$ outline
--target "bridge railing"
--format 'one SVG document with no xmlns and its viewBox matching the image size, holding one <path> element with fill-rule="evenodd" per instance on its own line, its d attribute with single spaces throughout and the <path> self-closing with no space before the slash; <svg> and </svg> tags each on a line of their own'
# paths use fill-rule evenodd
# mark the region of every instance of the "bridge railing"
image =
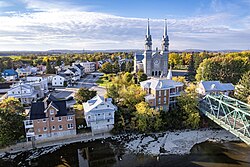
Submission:
<svg viewBox="0 0 250 167">
<path fill-rule="evenodd" d="M 250 145 L 250 105 L 247 104 L 231 97 L 223 95 L 207 95 L 200 101 L 199 106 L 199 108 L 205 115 L 225 129 L 229 131 L 238 137 L 245 142 Z"/>
</svg>

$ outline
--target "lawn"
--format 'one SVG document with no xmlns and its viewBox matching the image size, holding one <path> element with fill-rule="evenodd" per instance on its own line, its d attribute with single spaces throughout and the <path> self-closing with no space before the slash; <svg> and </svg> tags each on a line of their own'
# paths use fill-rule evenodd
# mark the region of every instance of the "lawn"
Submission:
<svg viewBox="0 0 250 167">
<path fill-rule="evenodd" d="M 106 87 L 107 87 L 109 83 L 110 83 L 112 79 L 115 75 L 116 74 L 105 74 L 105 75 L 100 77 L 96 82 L 99 86 Z"/>
</svg>

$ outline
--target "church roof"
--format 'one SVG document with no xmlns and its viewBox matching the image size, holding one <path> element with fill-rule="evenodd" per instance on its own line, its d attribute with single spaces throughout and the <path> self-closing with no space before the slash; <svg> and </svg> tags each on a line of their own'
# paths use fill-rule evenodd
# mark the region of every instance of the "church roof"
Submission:
<svg viewBox="0 0 250 167">
<path fill-rule="evenodd" d="M 135 57 L 136 61 L 142 61 L 144 59 L 144 55 L 137 55 L 136 53 Z"/>
<path fill-rule="evenodd" d="M 152 79 L 141 82 L 140 83 L 141 86 L 145 88 L 150 88 L 155 90 L 156 89 L 167 89 L 174 88 L 179 86 L 183 86 L 183 83 L 168 79 L 160 78 L 152 78 Z"/>
</svg>

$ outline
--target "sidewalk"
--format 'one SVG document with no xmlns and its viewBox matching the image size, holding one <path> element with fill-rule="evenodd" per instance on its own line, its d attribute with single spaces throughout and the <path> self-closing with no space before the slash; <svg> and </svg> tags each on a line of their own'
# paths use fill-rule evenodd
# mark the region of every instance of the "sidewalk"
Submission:
<svg viewBox="0 0 250 167">
<path fill-rule="evenodd" d="M 39 140 L 35 141 L 35 148 L 41 148 L 50 146 L 63 145 L 79 142 L 83 142 L 92 141 L 96 139 L 98 139 L 110 137 L 113 136 L 109 133 L 105 133 L 104 135 L 101 134 L 93 136 L 92 135 L 91 133 L 86 133 L 84 134 L 79 134 L 72 136 L 63 137 L 53 138 L 49 138 L 45 140 Z M 0 155 L 6 153 L 6 152 L 11 153 L 15 153 L 23 151 L 27 151 L 33 149 L 32 144 L 32 142 L 24 142 L 14 145 L 10 146 L 2 149 L 0 149 Z"/>
</svg>

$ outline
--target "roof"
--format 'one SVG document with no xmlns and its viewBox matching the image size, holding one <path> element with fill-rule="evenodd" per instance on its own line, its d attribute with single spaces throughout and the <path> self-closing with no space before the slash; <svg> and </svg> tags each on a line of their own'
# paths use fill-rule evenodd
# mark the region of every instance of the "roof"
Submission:
<svg viewBox="0 0 250 167">
<path fill-rule="evenodd" d="M 136 61 L 142 61 L 144 59 L 144 55 L 137 55 L 136 53 L 135 57 Z"/>
<path fill-rule="evenodd" d="M 30 113 L 30 120 L 39 119 L 45 118 L 46 117 L 44 112 L 45 108 L 44 107 L 44 103 L 42 102 L 34 102 L 36 103 L 32 103 Z"/>
<path fill-rule="evenodd" d="M 168 89 L 182 86 L 184 85 L 183 83 L 168 79 L 164 78 L 151 78 L 151 79 L 141 82 L 140 83 L 141 87 L 145 88 L 158 89 Z"/>
<path fill-rule="evenodd" d="M 147 95 L 145 97 L 146 100 L 155 99 L 155 97 L 151 94 Z"/>
<path fill-rule="evenodd" d="M 69 68 L 69 70 L 70 70 L 74 73 L 78 71 L 74 68 Z"/>
<path fill-rule="evenodd" d="M 84 67 L 83 66 L 79 64 L 75 64 L 75 67 L 76 65 L 79 69 L 83 69 Z"/>
<path fill-rule="evenodd" d="M 5 69 L 3 72 L 4 77 L 5 76 L 10 76 L 17 75 L 19 74 L 13 69 Z M 7 75 L 6 74 L 7 72 Z"/>
<path fill-rule="evenodd" d="M 203 87 L 205 90 L 206 91 L 233 91 L 235 89 L 233 84 L 231 83 L 222 83 L 219 81 L 201 81 L 200 83 Z"/>
<path fill-rule="evenodd" d="M 96 96 L 84 103 L 83 102 L 84 112 L 88 112 L 94 109 L 101 104 L 105 104 L 104 103 L 108 105 L 109 105 L 109 109 L 116 110 L 117 107 L 112 104 L 112 98 L 107 98 L 106 100 L 103 96 L 97 95 Z M 105 111 L 107 110 L 105 107 Z"/>
</svg>

